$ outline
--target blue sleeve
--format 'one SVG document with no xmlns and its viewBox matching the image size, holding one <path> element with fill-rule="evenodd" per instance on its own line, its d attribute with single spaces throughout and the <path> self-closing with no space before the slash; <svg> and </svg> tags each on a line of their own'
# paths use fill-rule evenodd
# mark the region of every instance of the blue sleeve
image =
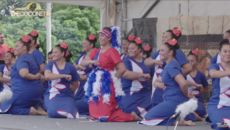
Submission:
<svg viewBox="0 0 230 130">
<path fill-rule="evenodd" d="M 183 64 L 189 63 L 189 62 L 186 57 L 184 53 L 179 49 L 176 51 L 176 55 L 175 58 L 178 62 L 180 66 L 185 65 Z"/>
<path fill-rule="evenodd" d="M 203 87 L 207 87 L 208 85 L 208 83 L 205 75 L 201 72 L 200 71 L 202 82 Z"/>
<path fill-rule="evenodd" d="M 130 62 L 129 58 L 127 58 L 123 60 L 123 62 L 126 67 L 126 69 L 132 71 L 132 69 L 131 62 Z"/>
<path fill-rule="evenodd" d="M 151 57 L 152 59 L 156 59 L 159 54 L 159 51 L 155 52 Z"/>
<path fill-rule="evenodd" d="M 79 65 L 78 64 L 78 63 L 82 56 L 84 56 L 85 53 L 84 53 L 79 56 L 81 57 L 77 57 L 79 58 L 75 61 L 75 64 Z"/>
<path fill-rule="evenodd" d="M 213 69 L 218 70 L 219 70 L 219 65 L 217 64 L 212 64 L 210 67 L 209 65 L 208 72 Z"/>
<path fill-rule="evenodd" d="M 3 71 L 5 64 L 1 64 L 3 65 L 0 65 L 0 71 L 3 75 Z"/>
<path fill-rule="evenodd" d="M 21 59 L 17 61 L 16 67 L 18 71 L 22 69 L 29 69 L 29 60 L 28 62 L 25 56 L 25 59 Z"/>
<path fill-rule="evenodd" d="M 167 71 L 171 78 L 174 78 L 176 75 L 181 74 L 182 74 L 181 69 L 181 67 L 176 64 L 179 64 L 175 62 L 177 61 L 173 61 L 172 63 L 171 61 L 169 65 L 167 65 Z"/>
<path fill-rule="evenodd" d="M 212 64 L 216 64 L 217 62 L 217 58 L 219 53 L 217 53 L 212 59 L 210 62 Z"/>
<path fill-rule="evenodd" d="M 74 66 L 70 64 L 72 66 L 70 67 L 71 69 L 72 82 L 79 80 L 80 78 L 79 73 L 78 75 L 77 71 Z"/>
<path fill-rule="evenodd" d="M 45 65 L 45 70 L 50 70 L 52 73 L 52 70 L 53 62 L 50 62 Z"/>
<path fill-rule="evenodd" d="M 33 56 L 35 56 L 35 60 L 38 66 L 39 66 L 46 61 L 45 60 L 45 59 L 43 55 L 40 51 L 36 51 L 38 52 Z"/>
<path fill-rule="evenodd" d="M 154 75 L 155 70 L 155 66 L 153 65 L 149 67 L 150 69 L 150 76 L 153 77 Z"/>
</svg>

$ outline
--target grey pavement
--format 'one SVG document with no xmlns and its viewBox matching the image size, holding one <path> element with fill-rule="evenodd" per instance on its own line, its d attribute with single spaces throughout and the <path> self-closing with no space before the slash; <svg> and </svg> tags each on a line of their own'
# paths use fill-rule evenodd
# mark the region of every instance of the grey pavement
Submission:
<svg viewBox="0 0 230 130">
<path fill-rule="evenodd" d="M 88 119 L 65 119 L 49 118 L 45 116 L 31 116 L 13 115 L 1 114 L 0 117 L 0 130 L 166 130 L 166 126 L 145 126 L 139 125 L 138 126 L 136 122 L 127 122 L 121 123 L 113 122 L 93 122 Z M 210 126 L 203 121 L 201 122 L 196 122 L 196 126 L 179 126 L 178 125 L 177 130 L 211 130 Z M 174 130 L 174 126 L 170 126 L 169 125 L 168 130 Z"/>
</svg>

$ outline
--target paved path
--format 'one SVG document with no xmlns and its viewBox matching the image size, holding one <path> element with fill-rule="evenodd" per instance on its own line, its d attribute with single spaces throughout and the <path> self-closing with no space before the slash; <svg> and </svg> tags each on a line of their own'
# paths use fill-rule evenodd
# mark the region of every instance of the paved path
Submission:
<svg viewBox="0 0 230 130">
<path fill-rule="evenodd" d="M 79 120 L 73 119 L 55 119 L 49 118 L 45 116 L 29 116 L 5 115 L 1 114 L 0 117 L 0 130 L 166 130 L 166 126 L 145 126 L 137 125 L 136 122 L 115 123 L 108 123 L 92 122 L 88 120 L 90 119 L 77 119 Z M 211 130 L 210 126 L 203 121 L 201 122 L 196 122 L 196 126 L 181 126 L 177 127 L 177 130 Z M 171 126 L 167 129 L 169 130 L 173 130 L 174 128 L 175 127 Z"/>
</svg>

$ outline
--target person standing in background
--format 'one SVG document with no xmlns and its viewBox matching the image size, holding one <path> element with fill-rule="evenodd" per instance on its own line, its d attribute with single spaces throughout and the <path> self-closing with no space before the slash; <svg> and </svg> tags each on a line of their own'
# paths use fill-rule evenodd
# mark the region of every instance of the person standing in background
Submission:
<svg viewBox="0 0 230 130">
<path fill-rule="evenodd" d="M 0 32 L 0 60 L 3 60 L 6 52 L 10 50 L 9 46 L 4 44 L 4 37 L 3 33 Z"/>
</svg>

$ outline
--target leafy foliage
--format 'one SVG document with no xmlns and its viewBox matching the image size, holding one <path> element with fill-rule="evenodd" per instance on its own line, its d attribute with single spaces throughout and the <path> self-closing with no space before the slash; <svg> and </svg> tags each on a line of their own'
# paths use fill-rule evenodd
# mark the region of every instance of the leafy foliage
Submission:
<svg viewBox="0 0 230 130">
<path fill-rule="evenodd" d="M 52 21 L 51 29 L 52 31 L 52 47 L 62 42 L 65 42 L 69 44 L 69 51 L 74 55 L 71 59 L 71 64 L 79 57 L 82 52 L 82 45 L 81 47 L 83 41 L 88 35 L 92 33 L 92 34 L 96 35 L 100 28 L 100 8 L 71 5 L 59 4 L 53 4 L 51 21 Z M 4 33 L 5 39 L 5 44 L 9 45 L 10 47 L 14 47 L 15 42 L 19 39 L 24 35 L 29 33 L 32 30 L 37 30 L 39 35 L 38 41 L 37 41 L 40 46 L 40 50 L 46 57 L 46 18 L 36 17 L 12 17 L 9 16 L 1 18 L 0 25 L 1 25 L 0 32 Z M 24 7 L 30 2 L 21 2 L 20 5 L 23 5 L 20 7 Z M 39 3 L 43 9 L 45 7 L 45 3 Z M 99 45 L 97 42 L 97 48 Z"/>
</svg>

